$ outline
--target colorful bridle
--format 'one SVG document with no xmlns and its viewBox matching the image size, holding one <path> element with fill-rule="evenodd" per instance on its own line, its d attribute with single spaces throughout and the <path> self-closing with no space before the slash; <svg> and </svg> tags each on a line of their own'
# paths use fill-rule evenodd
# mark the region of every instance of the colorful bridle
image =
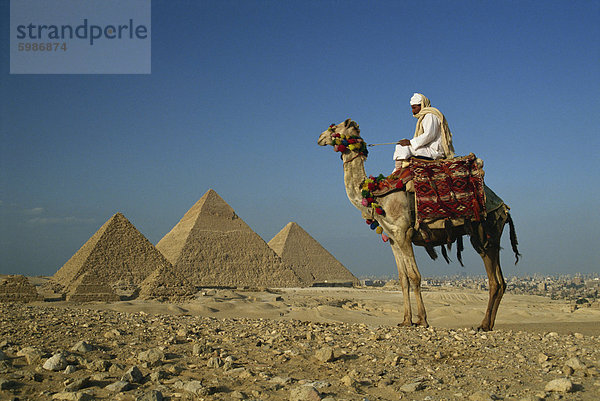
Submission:
<svg viewBox="0 0 600 401">
<path fill-rule="evenodd" d="M 335 132 L 336 124 L 331 124 L 328 129 L 331 134 L 332 142 L 331 144 L 334 148 L 335 152 L 345 153 L 349 151 L 356 151 L 358 155 L 367 157 L 368 153 L 367 146 L 366 142 L 358 135 L 346 135 Z"/>
</svg>

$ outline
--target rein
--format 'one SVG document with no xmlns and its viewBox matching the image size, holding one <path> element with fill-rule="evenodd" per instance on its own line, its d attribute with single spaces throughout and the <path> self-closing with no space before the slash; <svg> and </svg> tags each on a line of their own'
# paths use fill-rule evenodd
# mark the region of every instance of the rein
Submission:
<svg viewBox="0 0 600 401">
<path fill-rule="evenodd" d="M 385 145 L 394 145 L 398 144 L 397 142 L 394 142 L 390 143 L 385 143 L 371 144 L 366 145 L 369 147 Z"/>
</svg>

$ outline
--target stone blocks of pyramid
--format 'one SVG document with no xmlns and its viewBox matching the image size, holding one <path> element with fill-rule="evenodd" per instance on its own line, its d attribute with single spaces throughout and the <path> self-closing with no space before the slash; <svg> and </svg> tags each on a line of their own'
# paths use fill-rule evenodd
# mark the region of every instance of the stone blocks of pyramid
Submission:
<svg viewBox="0 0 600 401">
<path fill-rule="evenodd" d="M 261 287 L 296 287 L 302 285 L 301 281 L 291 268 L 285 264 L 260 236 L 253 231 L 217 193 L 211 189 L 204 194 L 188 211 L 171 231 L 162 238 L 156 246 L 174 267 L 175 271 L 184 275 L 194 286 Z"/>
<path fill-rule="evenodd" d="M 106 286 L 111 287 L 111 291 L 118 287 L 134 290 L 156 269 L 170 267 L 169 263 L 161 253 L 120 212 L 113 216 L 54 274 L 53 279 L 64 287 L 68 295 L 73 299 L 83 299 L 82 294 L 89 290 L 93 294 L 100 292 L 106 295 L 94 297 L 107 299 L 113 297 L 104 289 L 100 290 L 100 286 Z"/>
<path fill-rule="evenodd" d="M 359 285 L 359 280 L 318 242 L 296 223 L 290 221 L 268 244 L 281 258 L 283 262 L 291 266 L 306 285 L 312 285 L 316 283 L 331 283 L 350 282 L 355 285 Z"/>
<path fill-rule="evenodd" d="M 115 292 L 109 284 L 104 282 L 92 272 L 86 272 L 78 277 L 68 288 L 66 296 L 66 301 L 83 302 L 90 302 L 94 301 L 109 302 L 119 301 L 120 297 Z"/>
<path fill-rule="evenodd" d="M 196 288 L 191 284 L 189 280 L 178 272 L 169 263 L 169 267 L 160 267 L 152 272 L 140 285 L 140 290 L 138 298 L 143 299 L 156 299 L 163 300 L 165 299 L 174 300 L 191 297 L 196 293 Z"/>
</svg>

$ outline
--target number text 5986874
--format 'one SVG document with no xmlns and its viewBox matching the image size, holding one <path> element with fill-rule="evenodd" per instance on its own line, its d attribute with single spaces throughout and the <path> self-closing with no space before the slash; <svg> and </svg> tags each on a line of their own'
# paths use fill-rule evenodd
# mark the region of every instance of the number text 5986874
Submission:
<svg viewBox="0 0 600 401">
<path fill-rule="evenodd" d="M 67 47 L 66 42 L 44 42 L 40 43 L 34 42 L 33 43 L 29 42 L 18 42 L 18 51 L 33 51 L 37 52 L 50 51 L 67 51 Z"/>
</svg>

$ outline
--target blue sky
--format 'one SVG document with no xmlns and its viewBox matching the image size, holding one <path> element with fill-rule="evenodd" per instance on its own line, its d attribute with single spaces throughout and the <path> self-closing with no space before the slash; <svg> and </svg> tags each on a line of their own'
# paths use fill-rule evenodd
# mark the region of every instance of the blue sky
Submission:
<svg viewBox="0 0 600 401">
<path fill-rule="evenodd" d="M 1 1 L 0 130 L 0 274 L 50 275 L 57 271 L 103 223 L 120 210 L 152 243 L 158 242 L 208 189 L 212 188 L 267 242 L 290 221 L 297 222 L 356 275 L 397 275 L 391 250 L 369 229 L 345 196 L 339 154 L 316 145 L 317 137 L 330 123 L 352 118 L 360 124 L 363 137 L 369 143 L 390 142 L 413 135 L 415 122 L 408 103 L 413 92 L 422 92 L 447 116 L 458 155 L 473 152 L 485 161 L 486 182 L 511 206 L 523 257 L 516 267 L 505 232 L 502 262 L 505 274 L 600 272 L 600 259 L 597 247 L 600 231 L 598 175 L 600 66 L 599 1 L 419 1 L 190 1 L 152 0 L 152 73 L 148 75 L 9 75 L 9 1 Z M 464 269 L 456 262 L 430 261 L 422 249 L 416 251 L 422 275 L 485 273 L 480 259 L 472 249 L 466 248 Z M 391 145 L 372 148 L 365 167 L 368 174 L 389 173 L 393 167 Z"/>
</svg>

